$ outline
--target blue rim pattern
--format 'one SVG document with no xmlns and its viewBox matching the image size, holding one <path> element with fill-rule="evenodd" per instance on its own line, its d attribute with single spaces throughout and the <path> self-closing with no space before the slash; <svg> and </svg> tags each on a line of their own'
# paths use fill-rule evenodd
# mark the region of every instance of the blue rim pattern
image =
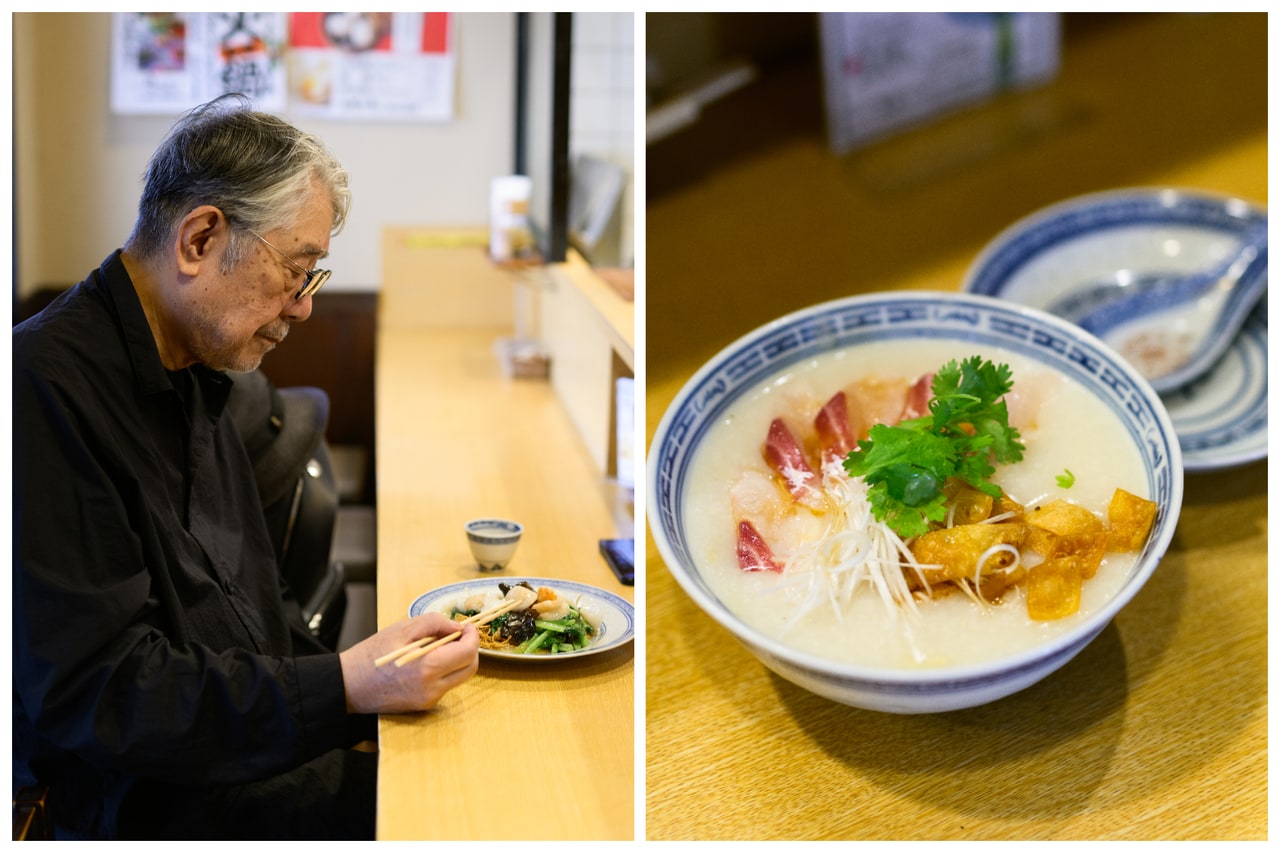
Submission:
<svg viewBox="0 0 1280 853">
<path fill-rule="evenodd" d="M 505 544 L 520 536 L 524 529 L 519 523 L 500 519 L 482 519 L 468 522 L 465 527 L 469 540 L 482 544 Z"/>
<path fill-rule="evenodd" d="M 1181 225 L 1209 229 L 1228 234 L 1240 234 L 1266 220 L 1266 215 L 1251 209 L 1244 217 L 1230 212 L 1222 199 L 1177 192 L 1177 204 L 1168 204 L 1169 193 L 1157 190 L 1135 195 L 1104 194 L 1079 200 L 1078 206 L 1069 206 L 1055 213 L 1056 207 L 1026 220 L 1025 230 L 1004 240 L 996 238 L 1000 248 L 979 264 L 964 286 L 968 292 L 1000 297 L 1012 276 L 1027 260 L 1057 245 L 1097 232 L 1135 225 Z"/>
<path fill-rule="evenodd" d="M 843 677 L 828 670 L 821 670 L 787 661 L 786 666 L 789 670 L 828 684 L 852 688 L 862 692 L 888 697 L 919 696 L 966 691 L 980 691 L 986 687 L 1033 678 L 1043 671 L 1059 668 L 1076 656 L 1105 628 L 1105 624 L 1048 655 L 1018 666 L 1006 668 L 993 675 L 963 678 L 914 681 L 907 680 L 891 681 L 864 677 Z M 761 650 L 767 660 L 772 658 L 767 651 Z"/>
<path fill-rule="evenodd" d="M 1267 223 L 1266 210 L 1233 198 L 1166 188 L 1113 191 L 1069 200 L 1036 213 L 1007 229 L 981 252 L 962 285 L 965 292 L 1006 299 L 1018 272 L 1033 259 L 1073 240 L 1114 229 L 1145 225 L 1186 227 L 1239 237 Z M 1251 462 L 1267 456 L 1267 319 L 1265 298 L 1251 313 L 1243 330 L 1224 357 L 1222 364 L 1202 380 L 1163 397 L 1184 453 L 1184 468 L 1189 471 L 1213 470 Z"/>
<path fill-rule="evenodd" d="M 692 377 L 662 418 L 650 455 L 650 520 L 656 526 L 655 537 L 668 562 L 695 567 L 678 513 L 683 504 L 690 456 L 726 409 L 767 379 L 800 362 L 837 349 L 888 339 L 914 338 L 955 340 L 1007 349 L 1106 389 L 1105 403 L 1125 425 L 1130 437 L 1154 459 L 1147 479 L 1151 496 L 1162 506 L 1180 506 L 1181 496 L 1175 471 L 1182 465 L 1182 453 L 1165 414 L 1148 401 L 1156 396 L 1130 366 L 1105 345 L 1062 320 L 1015 303 L 979 295 L 914 293 L 843 299 L 785 316 L 731 344 Z M 903 695 L 910 692 L 941 694 L 1010 680 L 1010 672 L 1040 670 L 1045 662 L 1041 652 L 1032 659 L 992 672 L 937 674 L 914 672 L 902 679 L 848 678 L 849 685 Z M 675 577 L 720 622 L 730 619 L 727 609 L 695 570 Z M 791 654 L 786 659 L 789 669 L 807 669 L 829 684 L 842 678 L 822 661 Z M 1051 652 L 1050 658 L 1064 664 L 1110 621 L 1108 614 L 1086 638 L 1078 637 Z M 753 629 L 737 626 L 745 642 L 767 658 L 771 642 Z M 1161 557 L 1173 534 L 1170 526 L 1163 537 L 1149 541 L 1145 551 Z M 1122 592 L 1111 605 L 1116 609 L 1128 599 Z"/>
<path fill-rule="evenodd" d="M 1268 413 L 1267 372 L 1268 335 L 1265 313 L 1255 311 L 1242 329 L 1241 339 L 1228 355 L 1239 367 L 1231 374 L 1237 381 L 1229 386 L 1208 387 L 1217 377 L 1211 375 L 1165 398 L 1185 453 L 1197 453 L 1230 447 L 1266 433 Z M 1202 406 L 1190 406 L 1200 394 L 1215 393 L 1222 399 L 1221 408 L 1215 406 L 1209 411 Z"/>
</svg>

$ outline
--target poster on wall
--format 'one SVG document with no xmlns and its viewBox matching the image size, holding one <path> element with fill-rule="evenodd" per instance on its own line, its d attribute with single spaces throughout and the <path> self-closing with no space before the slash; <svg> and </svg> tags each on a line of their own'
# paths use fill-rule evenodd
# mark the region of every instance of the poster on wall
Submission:
<svg viewBox="0 0 1280 853">
<path fill-rule="evenodd" d="M 389 120 L 448 121 L 454 116 L 455 63 L 452 14 L 427 12 L 412 13 L 290 12 L 289 69 L 291 107 L 295 112 L 339 120 Z"/>
<path fill-rule="evenodd" d="M 113 16 L 111 62 L 111 107 L 114 112 L 124 114 L 178 114 L 227 92 L 239 92 L 250 96 L 259 110 L 282 111 L 287 101 L 287 79 L 283 53 L 287 34 L 287 14 L 271 12 L 201 13 L 158 12 L 152 13 L 117 13 Z"/>
</svg>

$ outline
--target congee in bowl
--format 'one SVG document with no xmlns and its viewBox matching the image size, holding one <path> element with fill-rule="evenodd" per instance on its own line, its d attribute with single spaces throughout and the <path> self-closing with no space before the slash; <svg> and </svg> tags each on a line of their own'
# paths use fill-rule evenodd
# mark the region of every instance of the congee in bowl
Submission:
<svg viewBox="0 0 1280 853">
<path fill-rule="evenodd" d="M 979 296 L 944 293 L 906 293 L 858 297 L 812 307 L 752 332 L 717 355 L 682 389 L 659 425 L 650 454 L 650 527 L 668 568 L 690 597 L 778 674 L 823 695 L 859 707 L 907 713 L 945 710 L 988 702 L 1034 683 L 1073 657 L 1141 587 L 1168 546 L 1181 505 L 1182 473 L 1179 446 L 1160 400 L 1126 362 L 1078 328 L 1038 311 Z"/>
</svg>

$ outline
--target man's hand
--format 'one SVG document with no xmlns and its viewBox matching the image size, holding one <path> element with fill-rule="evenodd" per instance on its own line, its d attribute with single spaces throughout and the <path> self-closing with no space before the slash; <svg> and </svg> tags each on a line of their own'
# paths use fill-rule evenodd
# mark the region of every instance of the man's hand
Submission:
<svg viewBox="0 0 1280 853">
<path fill-rule="evenodd" d="M 346 693 L 348 711 L 354 713 L 397 713 L 427 710 L 435 706 L 447 691 L 469 679 L 477 671 L 479 640 L 475 625 L 455 622 L 441 613 L 428 613 L 391 625 L 341 653 L 340 658 Z M 393 661 L 376 668 L 375 660 L 418 639 L 444 636 L 462 630 L 462 636 L 402 666 Z"/>
</svg>

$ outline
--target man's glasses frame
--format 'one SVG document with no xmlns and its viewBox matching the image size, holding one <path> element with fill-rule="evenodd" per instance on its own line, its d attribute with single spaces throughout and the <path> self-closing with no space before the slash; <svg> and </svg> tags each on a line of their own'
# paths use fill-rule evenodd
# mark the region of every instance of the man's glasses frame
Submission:
<svg viewBox="0 0 1280 853">
<path fill-rule="evenodd" d="M 284 252 L 253 230 L 246 228 L 247 231 L 279 255 L 292 268 L 303 275 L 305 279 L 303 286 L 295 293 L 294 299 L 298 301 L 316 293 L 327 281 L 332 275 L 331 271 L 317 268 L 309 270 L 297 263 Z"/>
</svg>

